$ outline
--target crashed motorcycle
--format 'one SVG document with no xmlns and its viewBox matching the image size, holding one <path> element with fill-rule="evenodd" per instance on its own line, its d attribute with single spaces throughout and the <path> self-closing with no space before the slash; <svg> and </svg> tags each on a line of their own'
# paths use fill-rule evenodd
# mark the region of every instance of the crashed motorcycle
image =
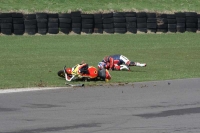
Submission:
<svg viewBox="0 0 200 133">
<path fill-rule="evenodd" d="M 88 73 L 86 74 L 81 74 L 76 76 L 75 80 L 78 81 L 107 81 L 111 80 L 111 76 L 108 70 L 106 69 L 104 69 L 100 70 L 93 66 L 89 66 L 88 69 Z M 64 78 L 67 80 L 65 81 L 69 81 L 66 79 L 68 79 L 72 77 L 72 75 L 71 74 L 67 74 L 66 72 L 66 68 L 65 66 L 63 70 L 59 70 L 57 73 L 58 76 L 62 78 Z"/>
</svg>

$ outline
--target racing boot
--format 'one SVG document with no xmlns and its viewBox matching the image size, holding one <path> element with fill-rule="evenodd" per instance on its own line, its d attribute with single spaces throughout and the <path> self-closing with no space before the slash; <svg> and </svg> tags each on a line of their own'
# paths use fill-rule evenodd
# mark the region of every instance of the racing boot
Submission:
<svg viewBox="0 0 200 133">
<path fill-rule="evenodd" d="M 135 62 L 135 66 L 144 67 L 148 66 L 145 64 L 147 63 L 143 63 Z"/>
</svg>

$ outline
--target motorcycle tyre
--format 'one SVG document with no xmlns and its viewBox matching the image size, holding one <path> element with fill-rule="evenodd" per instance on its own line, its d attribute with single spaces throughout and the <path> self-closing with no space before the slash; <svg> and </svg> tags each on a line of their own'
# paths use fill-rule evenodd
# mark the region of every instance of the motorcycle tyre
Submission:
<svg viewBox="0 0 200 133">
<path fill-rule="evenodd" d="M 62 78 L 65 78 L 64 70 L 61 70 L 57 72 L 58 76 Z"/>
</svg>

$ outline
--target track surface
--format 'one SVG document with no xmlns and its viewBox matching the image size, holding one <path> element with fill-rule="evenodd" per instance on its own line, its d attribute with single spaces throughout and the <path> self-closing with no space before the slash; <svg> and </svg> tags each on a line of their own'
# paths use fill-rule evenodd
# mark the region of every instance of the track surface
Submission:
<svg viewBox="0 0 200 133">
<path fill-rule="evenodd" d="M 194 79 L 188 79 L 147 82 L 128 84 L 89 87 L 65 88 L 57 88 L 48 90 L 34 91 L 33 90 L 27 91 L 13 91 L 19 93 L 14 93 L 2 91 L 0 93 L 0 133 L 67 133 L 65 132 L 74 133 L 152 133 L 191 133 L 200 133 L 200 78 L 196 78 Z"/>
</svg>

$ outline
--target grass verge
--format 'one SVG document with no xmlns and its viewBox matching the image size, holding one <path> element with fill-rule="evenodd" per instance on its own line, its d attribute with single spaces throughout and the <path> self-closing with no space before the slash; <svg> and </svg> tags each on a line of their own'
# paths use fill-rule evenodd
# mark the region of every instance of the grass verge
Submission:
<svg viewBox="0 0 200 133">
<path fill-rule="evenodd" d="M 63 69 L 64 66 L 71 67 L 76 64 L 81 62 L 83 60 L 90 65 L 94 65 L 96 67 L 98 62 L 106 55 L 114 54 L 118 53 L 126 56 L 133 61 L 144 62 L 148 65 L 146 68 L 136 67 L 131 67 L 132 72 L 111 71 L 112 79 L 110 82 L 125 82 L 148 81 L 158 80 L 175 79 L 200 77 L 200 55 L 199 34 L 193 33 L 186 33 L 182 34 L 176 33 L 178 34 L 125 34 L 103 35 L 54 35 L 38 36 L 40 35 L 32 36 L 0 36 L 0 50 L 1 48 L 0 57 L 1 62 L 0 65 L 0 82 L 1 80 L 0 88 L 30 87 L 45 86 L 64 86 L 65 81 L 57 76 L 57 71 Z M 95 84 L 97 83 L 91 82 L 89 84 Z"/>
</svg>

